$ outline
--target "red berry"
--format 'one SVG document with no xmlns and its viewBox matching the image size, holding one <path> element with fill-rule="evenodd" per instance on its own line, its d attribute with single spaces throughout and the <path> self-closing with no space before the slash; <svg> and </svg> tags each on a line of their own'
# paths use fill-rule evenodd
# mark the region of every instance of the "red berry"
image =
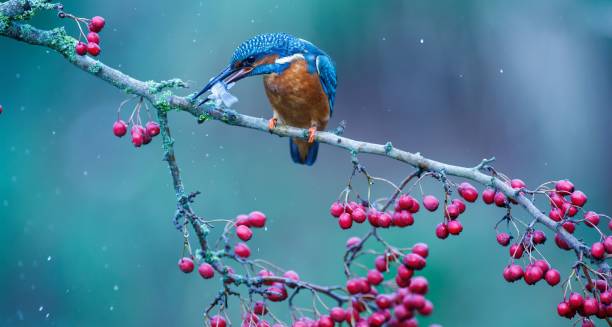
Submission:
<svg viewBox="0 0 612 327">
<path fill-rule="evenodd" d="M 566 317 L 572 313 L 572 309 L 571 309 L 569 304 L 568 303 L 564 301 L 564 302 L 559 303 L 557 307 L 557 311 L 559 316 Z"/>
<path fill-rule="evenodd" d="M 466 205 L 465 204 L 462 200 L 458 199 L 453 199 L 451 203 L 458 208 L 459 212 L 459 214 L 463 214 L 464 213 L 466 209 Z"/>
<path fill-rule="evenodd" d="M 367 217 L 370 224 L 375 227 L 378 227 L 379 225 L 378 221 L 381 214 L 380 212 L 375 209 L 369 209 L 367 213 Z"/>
<path fill-rule="evenodd" d="M 575 230 L 575 225 L 574 223 L 570 221 L 567 221 L 562 224 L 563 227 L 568 233 L 573 234 Z"/>
<path fill-rule="evenodd" d="M 587 202 L 587 196 L 582 192 L 578 190 L 573 192 L 572 191 L 570 198 L 572 204 L 576 206 L 581 207 Z"/>
<path fill-rule="evenodd" d="M 395 226 L 400 227 L 404 227 L 412 225 L 414 222 L 414 218 L 410 212 L 405 210 L 403 210 L 399 212 L 395 212 L 392 217 L 392 222 Z M 380 219 L 379 222 L 380 224 Z"/>
<path fill-rule="evenodd" d="M 382 213 L 378 219 L 378 223 L 379 227 L 387 228 L 391 225 L 392 219 L 390 215 L 386 213 Z"/>
<path fill-rule="evenodd" d="M 90 55 L 94 56 L 98 56 L 100 54 L 101 50 L 101 49 L 98 44 L 89 42 L 87 45 L 87 51 Z"/>
<path fill-rule="evenodd" d="M 453 235 L 458 235 L 462 232 L 463 228 L 461 223 L 457 220 L 453 220 L 449 222 L 448 222 L 447 226 L 448 230 L 449 233 Z"/>
<path fill-rule="evenodd" d="M 346 317 L 346 313 L 344 309 L 340 307 L 335 307 L 331 309 L 330 313 L 330 317 L 336 322 L 340 323 L 344 321 Z"/>
<path fill-rule="evenodd" d="M 612 254 L 612 236 L 607 236 L 604 240 L 604 242 L 603 242 L 606 252 L 610 254 L 611 252 Z"/>
<path fill-rule="evenodd" d="M 374 313 L 368 317 L 367 322 L 369 326 L 374 327 L 380 327 L 384 324 L 385 320 L 385 316 L 382 313 L 376 312 Z"/>
<path fill-rule="evenodd" d="M 427 258 L 429 252 L 428 251 L 428 245 L 424 243 L 416 243 L 412 248 L 412 252 L 417 254 L 424 258 Z"/>
<path fill-rule="evenodd" d="M 417 294 L 407 294 L 409 295 L 405 296 L 402 302 L 405 307 L 410 310 L 414 309 L 418 309 L 422 308 L 425 304 L 425 300 L 424 296 Z"/>
<path fill-rule="evenodd" d="M 509 250 L 510 256 L 516 259 L 518 259 L 522 257 L 524 249 L 522 244 L 516 244 L 516 243 L 512 245 L 511 246 Z"/>
<path fill-rule="evenodd" d="M 418 294 L 424 295 L 427 293 L 428 289 L 428 283 L 427 279 L 421 276 L 417 276 L 413 278 L 409 286 L 409 288 L 410 292 Z"/>
<path fill-rule="evenodd" d="M 562 217 L 563 215 L 560 209 L 556 208 L 552 208 L 549 212 L 549 217 L 553 220 L 558 222 L 562 220 Z"/>
<path fill-rule="evenodd" d="M 105 25 L 105 21 L 103 17 L 98 16 L 94 16 L 90 21 L 88 25 L 89 30 L 97 33 L 101 31 Z"/>
<path fill-rule="evenodd" d="M 249 257 L 251 253 L 250 249 L 246 244 L 241 242 L 242 243 L 237 243 L 234 247 L 234 253 L 239 257 L 243 258 L 247 258 Z"/>
<path fill-rule="evenodd" d="M 198 269 L 198 273 L 205 279 L 209 279 L 213 277 L 214 275 L 214 270 L 212 266 L 210 264 L 206 263 L 202 263 L 199 267 Z"/>
<path fill-rule="evenodd" d="M 612 291 L 608 290 L 609 291 L 602 292 L 600 295 L 600 300 L 602 304 L 608 305 L 612 303 Z"/>
<path fill-rule="evenodd" d="M 554 269 L 550 269 L 546 272 L 545 277 L 545 279 L 547 283 L 551 286 L 553 286 L 557 285 L 560 281 L 560 274 L 558 270 Z"/>
<path fill-rule="evenodd" d="M 410 269 L 403 265 L 399 265 L 397 271 L 397 278 L 398 276 L 401 280 L 408 281 L 409 281 L 412 276 L 413 276 L 414 272 L 414 271 Z"/>
<path fill-rule="evenodd" d="M 249 224 L 251 227 L 260 228 L 264 227 L 266 222 L 266 217 L 262 212 L 256 211 L 252 211 L 248 216 Z"/>
<path fill-rule="evenodd" d="M 441 223 L 439 224 L 438 224 L 435 230 L 435 232 L 436 236 L 440 239 L 445 239 L 448 237 L 449 233 L 448 229 L 446 224 Z"/>
<path fill-rule="evenodd" d="M 338 202 L 335 202 L 331 205 L 330 210 L 330 214 L 334 217 L 338 218 L 344 211 L 344 206 Z"/>
<path fill-rule="evenodd" d="M 595 327 L 595 325 L 592 320 L 584 318 L 582 321 L 581 327 Z M 605 318 L 605 316 L 601 318 Z"/>
<path fill-rule="evenodd" d="M 259 271 L 257 275 L 262 278 L 265 279 L 266 277 L 270 277 L 275 275 L 271 272 L 265 269 L 263 269 Z M 275 283 L 272 281 L 266 280 L 268 281 L 264 281 L 264 284 L 267 285 L 272 285 Z"/>
<path fill-rule="evenodd" d="M 569 245 L 563 238 L 560 233 L 556 233 L 555 236 L 555 242 L 558 247 L 565 250 L 570 250 L 571 248 Z"/>
<path fill-rule="evenodd" d="M 379 295 L 377 296 L 375 301 L 378 308 L 383 309 L 383 310 L 388 308 L 392 305 L 392 301 L 390 297 L 386 295 L 382 294 L 384 295 Z"/>
<path fill-rule="evenodd" d="M 87 35 L 87 40 L 89 43 L 93 43 L 98 44 L 100 43 L 100 39 L 98 34 L 95 32 L 89 32 Z"/>
<path fill-rule="evenodd" d="M 401 209 L 408 210 L 413 206 L 414 200 L 411 196 L 405 195 L 401 195 L 398 200 L 398 205 Z"/>
<path fill-rule="evenodd" d="M 427 196 L 423 197 L 423 204 L 424 206 L 427 210 L 432 212 L 436 210 L 439 206 L 439 201 L 435 196 L 431 195 L 425 195 Z"/>
<path fill-rule="evenodd" d="M 147 134 L 151 136 L 152 137 L 157 136 L 160 132 L 160 127 L 158 123 L 151 121 L 150 121 L 145 125 Z"/>
<path fill-rule="evenodd" d="M 421 256 L 415 253 L 408 253 L 403 259 L 403 263 L 409 268 L 415 270 L 419 270 L 423 269 L 426 265 L 426 259 Z"/>
<path fill-rule="evenodd" d="M 379 285 L 383 280 L 384 279 L 382 273 L 377 270 L 373 269 L 368 271 L 367 278 L 368 283 L 372 285 Z"/>
<path fill-rule="evenodd" d="M 606 253 L 604 244 L 600 242 L 596 242 L 592 244 L 591 249 L 591 254 L 594 258 L 599 259 L 603 259 Z"/>
<path fill-rule="evenodd" d="M 113 125 L 113 132 L 115 136 L 119 137 L 123 137 L 127 132 L 127 124 L 122 120 L 117 120 Z"/>
<path fill-rule="evenodd" d="M 256 315 L 260 315 L 258 316 L 264 315 L 268 312 L 267 308 L 264 302 L 260 301 L 256 301 L 253 307 L 253 313 Z"/>
<path fill-rule="evenodd" d="M 346 288 L 350 295 L 351 294 L 357 294 L 361 292 L 361 288 L 360 283 L 357 279 L 349 279 L 346 284 Z"/>
<path fill-rule="evenodd" d="M 219 315 L 216 315 L 210 318 L 210 323 L 211 327 L 226 327 L 226 319 Z"/>
<path fill-rule="evenodd" d="M 275 302 L 279 302 L 285 300 L 288 296 L 286 288 L 281 285 L 275 284 L 267 289 L 266 292 L 267 297 L 270 301 Z"/>
<path fill-rule="evenodd" d="M 546 240 L 546 236 L 543 231 L 537 230 L 533 232 L 532 240 L 534 244 L 544 244 Z"/>
<path fill-rule="evenodd" d="M 584 315 L 587 316 L 595 315 L 599 310 L 599 304 L 595 298 L 586 298 L 583 303 L 582 308 Z"/>
<path fill-rule="evenodd" d="M 599 224 L 600 220 L 600 216 L 596 213 L 592 211 L 589 211 L 584 214 L 585 224 L 590 227 L 593 227 Z"/>
<path fill-rule="evenodd" d="M 483 201 L 487 204 L 491 204 L 494 203 L 495 191 L 495 190 L 491 188 L 487 188 L 483 191 L 482 196 Z"/>
<path fill-rule="evenodd" d="M 525 282 L 529 285 L 533 285 L 537 283 L 540 279 L 541 280 L 544 275 L 544 273 L 540 267 L 536 265 L 532 265 L 527 267 L 524 274 L 524 278 Z"/>
<path fill-rule="evenodd" d="M 78 42 L 75 46 L 75 51 L 78 55 L 82 56 L 86 54 L 87 52 L 87 46 L 86 44 L 82 42 Z"/>
<path fill-rule="evenodd" d="M 316 324 L 317 327 L 332 327 L 334 326 L 334 322 L 329 316 L 325 315 L 321 315 L 318 320 Z"/>
<path fill-rule="evenodd" d="M 339 226 L 343 229 L 348 229 L 352 227 L 352 221 L 351 214 L 344 212 L 339 216 L 338 221 Z"/>
<path fill-rule="evenodd" d="M 498 243 L 503 246 L 507 246 L 509 243 L 511 239 L 511 236 L 508 234 L 503 232 L 498 234 L 496 238 Z"/>
<path fill-rule="evenodd" d="M 549 193 L 550 198 L 551 206 L 555 208 L 561 208 L 566 202 L 563 196 L 558 194 L 559 193 Z"/>
<path fill-rule="evenodd" d="M 539 260 L 536 260 L 533 265 L 537 266 L 541 269 L 543 273 L 545 273 L 550 269 L 550 265 L 544 260 L 543 259 Z"/>
<path fill-rule="evenodd" d="M 582 307 L 584 300 L 582 296 L 580 294 L 576 293 L 571 293 L 569 299 L 569 304 L 571 309 L 577 310 Z"/>
<path fill-rule="evenodd" d="M 241 226 L 237 226 L 236 231 L 236 235 L 243 241 L 247 241 L 251 239 L 253 234 L 252 230 L 248 227 L 244 225 L 239 225 Z"/>
<path fill-rule="evenodd" d="M 236 226 L 240 226 L 243 225 L 249 227 L 250 227 L 250 224 L 249 219 L 247 215 L 241 214 L 242 215 L 238 215 L 235 219 L 235 222 Z"/>
<path fill-rule="evenodd" d="M 180 259 L 178 263 L 179 269 L 185 273 L 189 273 L 193 271 L 195 267 L 192 259 L 187 257 L 184 257 Z"/>
<path fill-rule="evenodd" d="M 380 255 L 378 256 L 377 256 L 374 263 L 377 270 L 381 272 L 385 272 L 388 271 L 388 264 L 386 259 L 385 256 L 381 255 Z"/>
<path fill-rule="evenodd" d="M 356 222 L 357 223 L 363 223 L 366 219 L 366 214 L 364 210 L 360 208 L 355 208 L 357 209 L 353 210 L 351 214 L 352 220 Z"/>
<path fill-rule="evenodd" d="M 143 145 L 144 141 L 144 134 L 140 133 L 133 133 L 131 134 L 132 138 L 131 141 L 135 147 L 140 147 Z"/>
<path fill-rule="evenodd" d="M 291 270 L 287 270 L 283 275 L 283 277 L 294 281 L 296 282 L 300 281 L 300 278 L 296 271 Z"/>
<path fill-rule="evenodd" d="M 346 245 L 347 248 L 351 248 L 355 246 L 356 246 L 362 242 L 361 238 L 353 236 L 354 237 L 351 237 L 347 240 Z"/>
<path fill-rule="evenodd" d="M 460 209 L 455 204 L 451 204 L 447 206 L 445 211 L 445 215 L 447 218 L 454 219 L 458 217 L 460 213 Z"/>
<path fill-rule="evenodd" d="M 430 300 L 426 300 L 424 306 L 419 309 L 418 310 L 419 313 L 424 316 L 429 316 L 433 311 L 433 305 Z"/>
<path fill-rule="evenodd" d="M 568 180 L 561 180 L 556 182 L 555 187 L 556 191 L 560 193 L 561 194 L 569 194 L 573 192 L 574 190 L 574 185 Z"/>
<path fill-rule="evenodd" d="M 521 189 L 526 187 L 526 183 L 520 179 L 514 179 L 510 181 L 510 184 L 513 189 Z"/>
<path fill-rule="evenodd" d="M 499 192 L 496 192 L 494 197 L 494 201 L 497 206 L 500 207 L 504 207 L 506 206 L 508 202 L 506 197 L 503 193 Z"/>
<path fill-rule="evenodd" d="M 474 202 L 477 200 L 478 196 L 478 192 L 475 187 L 470 184 L 471 183 L 464 182 L 459 185 L 458 190 L 459 193 L 466 201 L 470 202 Z"/>
</svg>

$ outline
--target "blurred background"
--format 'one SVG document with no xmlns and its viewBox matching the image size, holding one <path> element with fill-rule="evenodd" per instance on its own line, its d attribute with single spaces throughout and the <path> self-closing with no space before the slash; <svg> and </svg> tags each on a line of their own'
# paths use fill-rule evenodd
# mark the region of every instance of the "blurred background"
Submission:
<svg viewBox="0 0 612 327">
<path fill-rule="evenodd" d="M 85 17 L 103 15 L 108 23 L 101 35 L 102 61 L 144 81 L 178 77 L 190 82 L 192 90 L 178 91 L 181 95 L 196 91 L 225 65 L 237 44 L 258 33 L 284 31 L 311 41 L 335 58 L 339 78 L 335 110 L 330 129 L 345 119 L 348 125 L 344 136 L 380 143 L 392 141 L 394 146 L 449 163 L 472 166 L 485 157 L 496 156 L 496 168 L 533 186 L 549 180 L 569 178 L 589 195 L 590 209 L 611 213 L 610 137 L 612 88 L 612 1 L 333 1 L 143 1 L 64 1 L 66 11 Z M 158 138 L 145 148 L 135 149 L 127 138 L 118 139 L 110 133 L 117 107 L 127 95 L 67 63 L 61 56 L 44 49 L 0 37 L 0 103 L 5 107 L 0 119 L 0 326 L 201 326 L 203 313 L 219 284 L 179 272 L 176 265 L 182 249 L 182 236 L 171 224 L 176 202 Z M 203 191 L 194 207 L 207 218 L 231 218 L 257 209 L 269 216 L 267 230 L 256 230 L 251 245 L 254 255 L 300 273 L 301 277 L 322 284 L 344 283 L 341 258 L 347 237 L 366 233 L 365 225 L 341 232 L 327 210 L 342 190 L 352 169 L 348 153 L 323 145 L 313 168 L 292 164 L 286 139 L 210 121 L 199 126 L 190 115 L 172 112 L 170 118 L 176 140 L 176 153 L 188 191 Z M 556 306 L 563 296 L 561 287 L 504 283 L 500 273 L 508 261 L 507 249 L 497 246 L 493 226 L 504 213 L 481 204 L 471 206 L 463 217 L 464 233 L 443 241 L 435 239 L 434 228 L 442 214 L 420 213 L 411 228 L 383 232 L 393 245 L 408 246 L 420 241 L 429 243 L 431 255 L 423 274 L 429 279 L 434 314 L 422 322 L 454 326 L 569 326 L 571 322 L 557 317 Z M 259 77 L 242 82 L 231 91 L 241 100 L 233 108 L 245 114 L 268 118 L 272 115 Z M 412 170 L 391 160 L 364 155 L 359 157 L 372 174 L 398 182 Z M 542 251 L 565 278 L 575 257 L 559 250 L 549 241 Z M 64 24 L 72 35 L 79 35 L 75 25 L 48 12 L 32 21 L 36 26 L 49 28 Z M 426 181 L 425 191 L 441 196 L 441 185 Z M 389 196 L 391 188 L 376 184 L 374 197 Z M 274 308 L 280 317 L 287 317 L 285 304 Z M 583 229 L 578 229 L 579 237 L 594 238 Z"/>
</svg>

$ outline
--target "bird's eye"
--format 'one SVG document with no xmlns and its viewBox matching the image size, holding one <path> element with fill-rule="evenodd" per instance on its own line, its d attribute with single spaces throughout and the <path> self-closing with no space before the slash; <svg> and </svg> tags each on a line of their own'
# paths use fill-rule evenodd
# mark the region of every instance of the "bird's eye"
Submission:
<svg viewBox="0 0 612 327">
<path fill-rule="evenodd" d="M 256 59 L 256 57 L 252 55 L 248 57 L 243 60 L 243 64 L 246 65 L 250 65 L 254 63 Z"/>
</svg>

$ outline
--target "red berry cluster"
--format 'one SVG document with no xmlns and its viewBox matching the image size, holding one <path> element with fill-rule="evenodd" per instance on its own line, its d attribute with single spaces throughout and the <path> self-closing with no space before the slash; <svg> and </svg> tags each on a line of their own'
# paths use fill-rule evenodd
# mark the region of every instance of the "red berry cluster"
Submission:
<svg viewBox="0 0 612 327">
<path fill-rule="evenodd" d="M 90 19 L 78 17 L 63 11 L 63 7 L 59 7 L 58 17 L 63 18 L 69 18 L 75 21 L 79 29 L 79 39 L 75 46 L 75 53 L 81 56 L 88 54 L 95 57 L 99 55 L 101 51 L 100 45 L 100 38 L 99 34 L 105 25 L 105 19 L 100 16 L 95 16 Z M 88 29 L 88 34 L 85 35 L 82 24 L 86 25 Z M 88 42 L 85 43 L 80 40 L 84 39 Z"/>
<path fill-rule="evenodd" d="M 147 107 L 147 113 L 149 117 L 149 121 L 143 126 L 140 117 L 140 112 L 143 102 L 142 97 L 136 105 L 127 123 L 119 117 L 122 106 L 127 102 L 124 101 L 119 108 L 118 113 L 118 117 L 113 126 L 113 134 L 120 138 L 126 135 L 129 125 L 132 126 L 130 131 L 132 144 L 137 148 L 150 143 L 154 137 L 160 134 L 160 125 L 152 120 L 152 118 Z"/>
</svg>

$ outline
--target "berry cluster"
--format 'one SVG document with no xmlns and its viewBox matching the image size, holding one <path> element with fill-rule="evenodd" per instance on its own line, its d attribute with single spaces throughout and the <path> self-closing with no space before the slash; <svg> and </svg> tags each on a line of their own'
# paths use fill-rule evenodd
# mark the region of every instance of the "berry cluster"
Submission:
<svg viewBox="0 0 612 327">
<path fill-rule="evenodd" d="M 81 56 L 88 54 L 95 57 L 99 55 L 101 51 L 100 44 L 100 38 L 99 34 L 105 25 L 105 19 L 100 16 L 95 16 L 90 19 L 78 17 L 63 11 L 63 7 L 58 5 L 58 17 L 63 18 L 69 18 L 75 21 L 79 30 L 79 39 L 75 46 L 75 53 Z M 83 29 L 82 24 L 86 25 L 88 30 L 86 35 Z M 87 40 L 83 43 L 82 39 Z"/>
<path fill-rule="evenodd" d="M 132 144 L 137 148 L 150 143 L 154 137 L 160 134 L 160 125 L 156 122 L 153 121 L 147 106 L 145 106 L 149 120 L 143 127 L 140 115 L 141 108 L 144 102 L 141 97 L 140 100 L 136 105 L 127 123 L 120 118 L 120 112 L 123 106 L 128 100 L 124 101 L 120 106 L 118 110 L 118 117 L 113 126 L 113 134 L 120 138 L 125 136 L 130 125 L 132 126 L 130 131 Z"/>
</svg>

